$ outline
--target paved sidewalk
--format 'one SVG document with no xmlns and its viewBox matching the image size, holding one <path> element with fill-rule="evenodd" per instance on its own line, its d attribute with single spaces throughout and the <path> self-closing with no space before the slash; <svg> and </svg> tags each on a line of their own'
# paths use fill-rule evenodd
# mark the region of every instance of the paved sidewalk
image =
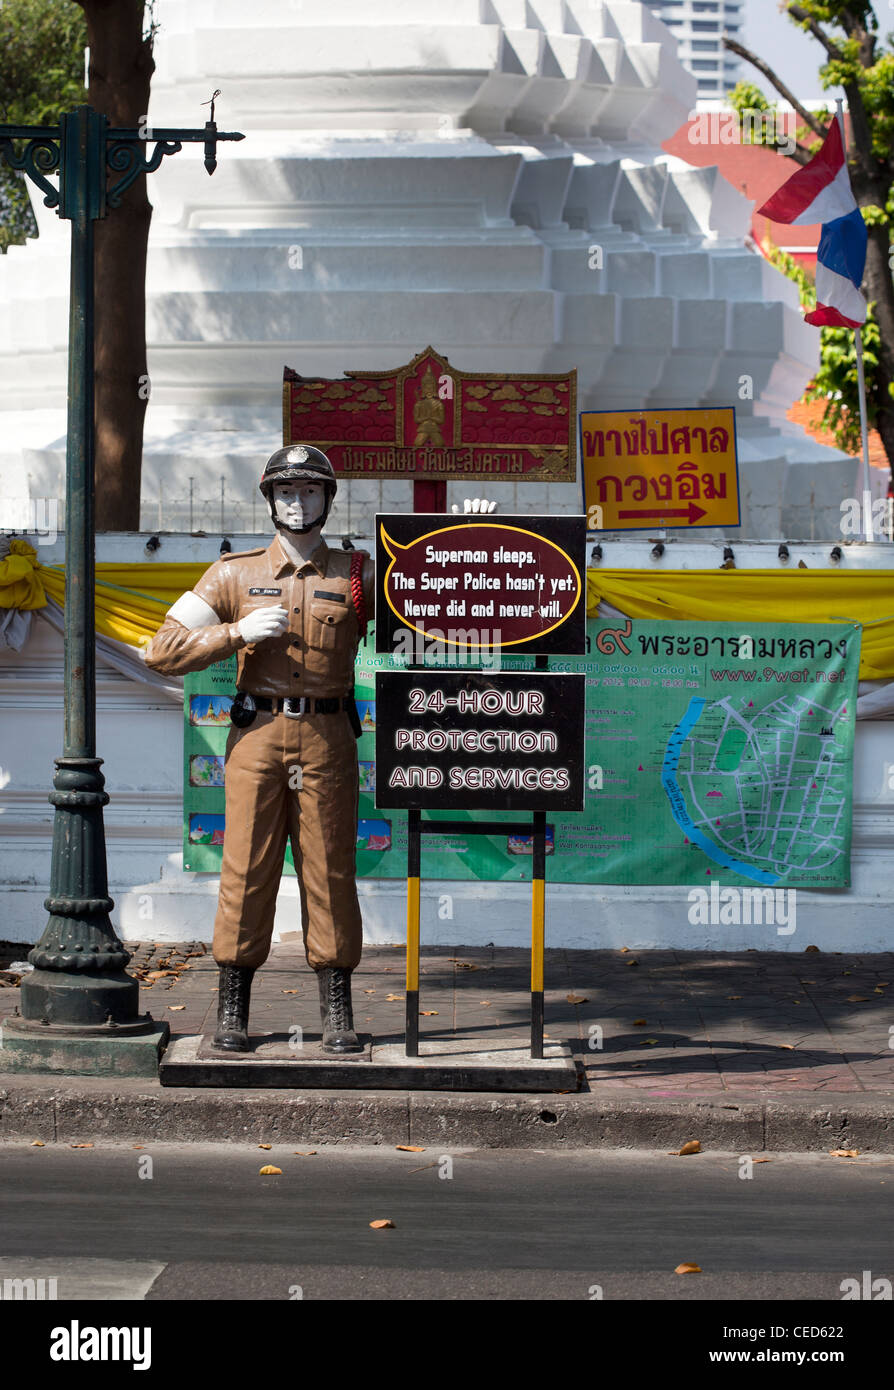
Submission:
<svg viewBox="0 0 894 1390">
<path fill-rule="evenodd" d="M 224 1118 L 241 1104 L 246 1115 L 270 1117 L 285 1106 L 294 1115 L 296 1136 L 317 1133 L 316 1142 L 361 1142 L 365 1115 L 371 1143 L 436 1134 L 457 1143 L 507 1145 L 657 1145 L 697 1137 L 717 1148 L 727 1136 L 730 1149 L 855 1147 L 894 1152 L 894 1016 L 894 954 L 625 951 L 546 951 L 546 1035 L 569 1044 L 582 1069 L 581 1092 L 525 1096 L 443 1093 L 174 1090 L 146 1082 L 0 1075 L 0 1138 L 14 1134 L 28 1097 L 82 1099 L 95 1114 L 98 1097 L 114 1092 L 121 1125 L 133 1136 L 126 1097 L 149 1099 L 186 1138 L 185 1102 L 211 1131 L 193 1137 L 244 1138 Z M 529 1030 L 528 953 L 521 949 L 427 947 L 421 955 L 420 1034 L 422 1038 L 493 1036 L 525 1046 Z M 173 1037 L 214 1029 L 217 969 L 206 947 L 162 944 L 137 946 L 130 968 L 142 978 L 142 1007 L 169 1022 Z M 287 1033 L 297 1023 L 308 1033 L 320 1032 L 316 984 L 298 942 L 278 945 L 254 982 L 252 1030 Z M 404 948 L 368 947 L 354 976 L 355 1026 L 381 1040 L 403 1040 Z M 0 1017 L 13 1012 L 19 990 L 0 988 Z M 114 1115 L 95 1120 L 109 1137 L 114 1133 Z M 312 1114 L 323 1128 L 305 1127 Z M 54 1110 L 53 1137 L 60 1137 Z"/>
</svg>

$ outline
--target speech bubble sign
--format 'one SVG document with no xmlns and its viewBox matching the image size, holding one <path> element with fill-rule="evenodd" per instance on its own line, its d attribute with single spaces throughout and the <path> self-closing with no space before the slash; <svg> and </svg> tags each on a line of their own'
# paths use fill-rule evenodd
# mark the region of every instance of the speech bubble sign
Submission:
<svg viewBox="0 0 894 1390">
<path fill-rule="evenodd" d="M 538 642 L 568 621 L 583 599 L 582 569 L 560 545 L 526 526 L 496 521 L 466 521 L 431 527 L 405 542 L 398 541 L 383 518 L 379 537 L 389 560 L 382 584 L 383 598 L 400 624 L 426 639 L 464 648 L 518 647 Z"/>
</svg>

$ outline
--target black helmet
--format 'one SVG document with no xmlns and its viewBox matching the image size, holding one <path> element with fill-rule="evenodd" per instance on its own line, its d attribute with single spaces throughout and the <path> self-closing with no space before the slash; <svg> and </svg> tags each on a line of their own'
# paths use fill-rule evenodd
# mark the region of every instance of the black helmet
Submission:
<svg viewBox="0 0 894 1390">
<path fill-rule="evenodd" d="M 324 484 L 326 497 L 324 508 L 320 517 L 300 528 L 287 528 L 300 534 L 325 524 L 337 489 L 337 478 L 331 462 L 321 450 L 309 445 L 294 444 L 278 450 L 269 458 L 264 468 L 259 487 L 268 504 L 271 518 L 276 523 L 273 491 L 275 483 L 301 479 Z"/>
</svg>

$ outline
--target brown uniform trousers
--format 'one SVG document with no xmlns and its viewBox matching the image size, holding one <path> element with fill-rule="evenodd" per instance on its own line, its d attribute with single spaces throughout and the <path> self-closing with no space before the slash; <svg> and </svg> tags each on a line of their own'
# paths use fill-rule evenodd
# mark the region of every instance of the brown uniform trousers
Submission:
<svg viewBox="0 0 894 1390">
<path fill-rule="evenodd" d="M 287 836 L 290 842 L 298 876 L 305 950 L 311 968 L 355 968 L 361 956 L 362 924 L 356 888 L 356 843 L 358 780 L 356 741 L 347 711 L 298 715 L 259 711 L 251 726 L 230 729 L 226 748 L 225 779 L 226 814 L 219 898 L 212 951 L 218 964 L 259 967 L 268 957 Z M 193 591 L 213 609 L 220 623 L 190 629 L 168 616 L 145 651 L 149 667 L 173 675 L 199 670 L 238 652 L 237 688 L 257 696 L 329 698 L 352 695 L 359 626 L 349 584 L 350 554 L 321 544 L 307 563 L 295 568 L 275 537 L 269 548 L 228 555 L 209 568 Z M 246 648 L 235 624 L 254 608 L 282 604 L 290 612 L 287 630 L 280 636 Z M 372 612 L 372 563 L 367 556 L 362 579 L 368 614 Z"/>
</svg>

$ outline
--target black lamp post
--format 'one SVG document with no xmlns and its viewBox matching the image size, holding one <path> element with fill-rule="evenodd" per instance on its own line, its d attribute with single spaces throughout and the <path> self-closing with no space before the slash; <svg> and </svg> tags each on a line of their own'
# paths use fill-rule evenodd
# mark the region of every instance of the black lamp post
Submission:
<svg viewBox="0 0 894 1390">
<path fill-rule="evenodd" d="M 64 744 L 49 799 L 55 808 L 48 924 L 28 959 L 35 968 L 21 983 L 21 1017 L 4 1021 L 4 1051 L 23 1068 L 81 1070 L 76 1061 L 66 1066 L 65 1039 L 113 1039 L 168 1031 L 148 1016 L 138 1016 L 138 981 L 124 972 L 130 957 L 111 924 L 102 807 L 108 803 L 95 740 L 94 309 L 94 221 L 113 209 L 141 173 L 156 171 L 165 155 L 177 153 L 185 142 L 203 142 L 207 173 L 215 172 L 217 140 L 242 140 L 242 133 L 218 133 L 211 100 L 211 119 L 199 130 L 110 129 L 105 116 L 84 105 L 62 116 L 58 127 L 0 126 L 0 156 L 14 169 L 23 170 L 44 193 L 44 203 L 72 224 L 66 475 L 65 702 Z M 45 176 L 59 171 L 58 190 Z M 27 142 L 17 151 L 12 141 Z M 46 1063 L 53 1048 L 56 1061 Z M 89 1061 L 82 1069 L 97 1070 Z M 99 1069 L 127 1070 L 114 1065 Z"/>
</svg>

